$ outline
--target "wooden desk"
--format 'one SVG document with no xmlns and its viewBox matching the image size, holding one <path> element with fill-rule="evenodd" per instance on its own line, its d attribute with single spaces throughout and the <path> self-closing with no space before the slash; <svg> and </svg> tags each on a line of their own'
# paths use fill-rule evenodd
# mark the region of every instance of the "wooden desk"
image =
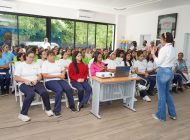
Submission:
<svg viewBox="0 0 190 140">
<path fill-rule="evenodd" d="M 108 78 L 104 79 L 96 77 L 91 77 L 92 79 L 93 85 L 92 90 L 93 88 L 92 102 L 92 106 L 91 113 L 97 117 L 99 120 L 101 117 L 99 111 L 99 103 L 102 102 L 115 100 L 122 99 L 125 101 L 124 106 L 132 110 L 132 111 L 136 111 L 134 108 L 134 99 L 136 87 L 136 80 L 140 80 L 140 78 L 139 77 L 135 78 L 125 77 L 112 78 Z"/>
</svg>

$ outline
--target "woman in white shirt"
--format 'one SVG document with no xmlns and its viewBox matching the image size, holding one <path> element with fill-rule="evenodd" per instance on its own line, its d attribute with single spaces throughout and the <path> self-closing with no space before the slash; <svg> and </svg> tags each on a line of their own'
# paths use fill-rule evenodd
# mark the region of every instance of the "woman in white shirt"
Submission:
<svg viewBox="0 0 190 140">
<path fill-rule="evenodd" d="M 157 84 L 158 92 L 158 109 L 157 113 L 153 114 L 153 118 L 161 121 L 165 121 L 166 119 L 166 103 L 168 107 L 168 111 L 171 119 L 175 120 L 176 118 L 176 112 L 174 102 L 172 97 L 170 93 L 170 85 L 174 76 L 174 74 L 172 70 L 172 67 L 174 67 L 176 59 L 175 56 L 175 50 L 172 44 L 173 42 L 173 37 L 171 33 L 167 32 L 168 33 L 163 33 L 161 36 L 161 40 L 160 40 L 163 47 L 159 50 L 159 53 L 157 58 L 155 55 L 155 51 L 153 48 L 151 51 L 152 54 L 155 62 L 156 64 L 159 68 L 157 72 L 156 80 Z"/>
<path fill-rule="evenodd" d="M 116 60 L 116 53 L 114 52 L 109 52 L 109 58 L 104 61 L 105 64 L 109 64 L 107 66 L 108 71 L 111 72 L 115 72 L 116 70 L 117 63 Z"/>
<path fill-rule="evenodd" d="M 155 75 L 156 73 L 156 65 L 153 58 L 151 53 L 149 53 L 147 59 L 147 71 L 149 75 Z"/>
<path fill-rule="evenodd" d="M 43 102 L 45 106 L 46 112 L 48 116 L 52 116 L 53 114 L 50 107 L 49 96 L 44 86 L 40 81 L 42 78 L 41 74 L 40 73 L 40 69 L 38 65 L 34 63 L 33 63 L 35 56 L 34 52 L 30 51 L 26 53 L 26 61 L 18 65 L 15 70 L 15 75 L 14 79 L 18 82 L 19 82 L 20 86 L 19 87 L 21 92 L 23 92 L 25 96 L 25 100 L 24 98 L 22 109 L 18 117 L 20 120 L 25 121 L 29 121 L 30 119 L 30 117 L 28 115 L 28 111 L 31 104 L 34 99 L 35 93 L 36 91 L 42 98 Z"/>
<path fill-rule="evenodd" d="M 65 92 L 67 92 L 66 93 L 71 111 L 76 111 L 73 97 L 72 92 L 72 90 L 68 83 L 64 80 L 65 78 L 66 69 L 62 68 L 59 62 L 60 61 L 55 61 L 55 57 L 56 57 L 55 53 L 53 51 L 49 51 L 47 55 L 48 56 L 47 61 L 43 63 L 42 68 L 42 74 L 45 81 L 46 88 L 55 92 L 55 99 L 54 112 L 55 116 L 60 117 L 61 115 L 61 105 L 62 93 Z"/>
<path fill-rule="evenodd" d="M 135 73 L 139 75 L 137 76 L 139 76 L 147 81 L 150 85 L 149 89 L 148 91 L 151 96 L 154 89 L 155 83 L 155 78 L 149 76 L 148 72 L 147 71 L 147 61 L 145 61 L 143 51 L 138 51 L 137 55 L 138 57 L 138 59 L 134 64 Z M 152 100 L 148 97 L 147 92 L 146 90 L 142 90 L 140 93 L 143 98 L 143 100 L 148 101 L 146 102 L 150 102 Z M 146 86 L 144 80 L 140 80 L 139 83 L 142 85 Z"/>
<path fill-rule="evenodd" d="M 68 69 L 68 67 L 71 62 L 72 61 L 68 59 L 68 55 L 66 51 L 63 51 L 61 55 L 62 55 L 62 59 L 59 60 L 60 64 L 62 68 Z"/>
<path fill-rule="evenodd" d="M 47 57 L 47 52 L 44 50 L 43 50 L 39 52 L 39 57 L 38 55 L 39 59 L 38 58 L 37 63 L 40 67 L 41 68 L 43 63 L 46 61 Z"/>
</svg>

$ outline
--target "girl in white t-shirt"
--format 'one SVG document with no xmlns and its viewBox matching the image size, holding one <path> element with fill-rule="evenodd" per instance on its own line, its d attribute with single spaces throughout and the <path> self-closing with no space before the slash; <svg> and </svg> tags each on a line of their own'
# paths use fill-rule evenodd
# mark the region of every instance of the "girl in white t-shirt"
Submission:
<svg viewBox="0 0 190 140">
<path fill-rule="evenodd" d="M 155 75 L 156 73 L 156 65 L 153 58 L 151 53 L 149 53 L 147 59 L 147 71 L 149 75 Z"/>
<path fill-rule="evenodd" d="M 143 51 L 138 51 L 137 56 L 138 56 L 138 60 L 136 61 L 134 65 L 135 73 L 139 75 L 138 76 L 142 77 L 144 79 L 149 83 L 150 83 L 150 86 L 149 91 L 153 92 L 155 84 L 155 78 L 154 78 L 150 76 L 149 75 L 147 71 L 147 61 L 144 60 L 144 58 Z M 142 97 L 143 97 L 143 100 L 150 102 L 151 100 L 147 95 L 147 91 L 145 90 L 143 90 L 140 92 Z M 145 85 L 146 86 L 144 81 L 142 80 L 139 81 L 141 85 Z"/>
<path fill-rule="evenodd" d="M 21 111 L 18 117 L 20 120 L 25 121 L 29 121 L 30 119 L 30 117 L 28 115 L 28 111 L 31 104 L 34 99 L 35 93 L 36 91 L 42 98 L 43 102 L 45 106 L 46 112 L 48 116 L 52 116 L 53 114 L 50 107 L 49 96 L 44 86 L 40 81 L 42 78 L 41 74 L 40 73 L 40 69 L 38 65 L 34 63 L 33 63 L 35 56 L 34 52 L 30 51 L 26 53 L 26 61 L 18 65 L 18 67 L 16 67 L 14 75 L 15 75 L 14 79 L 18 82 L 20 86 L 19 87 L 20 91 L 24 93 L 25 97 Z"/>
<path fill-rule="evenodd" d="M 61 105 L 62 93 L 64 92 L 66 93 L 71 111 L 76 111 L 73 97 L 72 92 L 72 90 L 68 83 L 63 79 L 65 79 L 65 75 L 66 71 L 60 64 L 59 61 L 55 61 L 55 57 L 56 57 L 55 53 L 53 51 L 49 51 L 47 55 L 47 61 L 44 62 L 42 66 L 42 74 L 44 78 L 46 87 L 47 88 L 55 93 L 55 101 L 54 110 L 54 114 L 59 117 L 60 115 L 61 117 Z"/>
<path fill-rule="evenodd" d="M 43 50 L 39 52 L 39 56 L 37 57 L 41 58 L 37 60 L 37 63 L 40 67 L 41 68 L 43 63 L 46 61 L 47 57 L 47 52 L 44 50 Z"/>
<path fill-rule="evenodd" d="M 59 60 L 60 64 L 63 69 L 66 68 L 64 69 L 68 69 L 68 67 L 71 62 L 71 61 L 72 60 L 68 59 L 68 55 L 67 52 L 63 51 L 61 55 L 62 55 L 62 59 Z"/>
</svg>

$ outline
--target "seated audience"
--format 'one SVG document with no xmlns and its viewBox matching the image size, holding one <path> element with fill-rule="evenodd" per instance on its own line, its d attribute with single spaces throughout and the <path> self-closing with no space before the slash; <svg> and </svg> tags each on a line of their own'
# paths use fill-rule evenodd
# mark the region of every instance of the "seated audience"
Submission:
<svg viewBox="0 0 190 140">
<path fill-rule="evenodd" d="M 30 51 L 26 53 L 26 61 L 16 67 L 15 71 L 15 75 L 14 79 L 18 82 L 19 82 L 19 87 L 20 91 L 24 93 L 25 97 L 21 111 L 18 117 L 20 120 L 25 121 L 25 122 L 30 120 L 30 118 L 28 115 L 28 111 L 31 104 L 34 99 L 35 95 L 35 91 L 36 92 L 42 97 L 43 102 L 45 106 L 46 112 L 48 116 L 52 116 L 53 114 L 50 107 L 49 96 L 44 86 L 40 81 L 42 78 L 41 74 L 40 73 L 40 69 L 38 65 L 34 63 L 33 64 L 35 56 L 34 52 Z"/>
<path fill-rule="evenodd" d="M 59 61 L 55 61 L 55 57 L 56 57 L 55 53 L 53 51 L 49 51 L 47 55 L 48 56 L 47 61 L 44 62 L 42 66 L 42 74 L 45 81 L 45 85 L 47 89 L 52 90 L 55 94 L 55 103 L 53 113 L 54 111 L 55 116 L 60 117 L 61 115 L 61 101 L 63 92 L 65 92 L 67 96 L 69 104 L 69 107 L 72 112 L 76 111 L 73 97 L 72 92 L 72 90 L 68 83 L 64 80 L 65 78 L 66 70 L 61 67 Z"/>
<path fill-rule="evenodd" d="M 96 72 L 103 72 L 107 71 L 107 67 L 105 65 L 102 61 L 102 54 L 100 52 L 96 52 L 94 55 L 94 62 L 91 64 L 90 69 L 91 76 L 96 76 Z"/>
<path fill-rule="evenodd" d="M 75 51 L 72 57 L 72 63 L 70 63 L 68 71 L 69 77 L 70 77 L 72 86 L 76 88 L 78 91 L 78 95 L 79 101 L 77 105 L 77 108 L 79 112 L 86 104 L 87 104 L 91 93 L 92 93 L 92 89 L 87 80 L 88 71 L 88 67 L 82 62 L 82 55 L 79 51 Z"/>
<path fill-rule="evenodd" d="M 38 56 L 39 60 L 38 58 L 37 63 L 40 67 L 41 69 L 43 64 L 46 60 L 47 58 L 47 52 L 45 50 L 41 50 L 43 51 L 40 51 L 38 55 L 40 56 Z"/>
<path fill-rule="evenodd" d="M 148 62 L 144 61 L 144 58 L 143 51 L 138 51 L 137 56 L 138 54 L 138 59 L 135 63 L 134 65 L 135 73 L 139 75 L 137 76 L 139 76 L 147 81 L 150 85 L 149 90 L 148 88 L 149 95 L 153 95 L 154 89 L 154 87 L 156 83 L 156 81 L 155 77 L 151 76 L 150 77 L 147 71 L 147 63 Z M 144 90 L 141 95 L 145 101 L 150 101 L 150 98 L 148 97 L 146 92 Z M 141 85 L 144 85 L 145 83 L 142 79 L 140 82 Z"/>
</svg>

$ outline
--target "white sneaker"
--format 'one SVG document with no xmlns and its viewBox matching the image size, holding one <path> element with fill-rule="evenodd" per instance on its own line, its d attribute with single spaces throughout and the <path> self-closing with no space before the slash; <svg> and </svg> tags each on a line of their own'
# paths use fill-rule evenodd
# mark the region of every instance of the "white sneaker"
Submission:
<svg viewBox="0 0 190 140">
<path fill-rule="evenodd" d="M 147 95 L 142 99 L 147 102 L 151 102 L 151 100 Z"/>
<path fill-rule="evenodd" d="M 152 114 L 152 116 L 155 120 L 159 120 L 159 118 L 154 114 Z"/>
<path fill-rule="evenodd" d="M 138 88 L 140 91 L 148 89 L 147 88 L 147 87 L 143 85 L 139 84 L 138 83 Z"/>
<path fill-rule="evenodd" d="M 137 102 L 138 101 L 134 96 L 134 102 Z"/>
<path fill-rule="evenodd" d="M 54 115 L 55 114 L 51 111 L 53 110 L 48 110 L 50 111 L 45 111 L 45 112 L 49 118 L 50 117 Z"/>
<path fill-rule="evenodd" d="M 21 114 L 19 114 L 18 116 L 18 120 L 19 119 L 23 121 L 26 122 L 31 120 L 29 116 Z"/>
</svg>

